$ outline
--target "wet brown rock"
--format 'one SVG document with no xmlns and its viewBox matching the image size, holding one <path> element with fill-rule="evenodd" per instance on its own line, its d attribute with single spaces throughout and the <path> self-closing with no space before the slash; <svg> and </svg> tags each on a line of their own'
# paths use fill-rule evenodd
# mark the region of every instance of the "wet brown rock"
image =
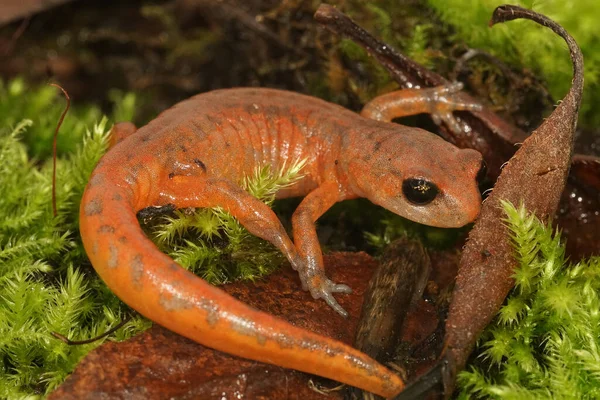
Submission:
<svg viewBox="0 0 600 400">
<path fill-rule="evenodd" d="M 244 398 L 249 399 L 299 399 L 308 400 L 341 398 L 338 392 L 325 396 L 311 389 L 308 382 L 311 378 L 316 384 L 331 388 L 339 385 L 334 382 L 293 371 L 228 355 L 200 345 L 156 325 L 152 329 L 126 342 L 105 344 L 89 354 L 82 361 L 71 376 L 48 399 L 200 399 Z M 350 344 L 353 338 L 365 288 L 376 265 L 376 261 L 365 253 L 335 253 L 325 257 L 326 266 L 329 276 L 336 281 L 348 284 L 354 289 L 353 295 L 337 296 L 340 303 L 351 315 L 346 321 L 322 301 L 314 301 L 307 292 L 302 291 L 297 274 L 289 268 L 255 283 L 242 282 L 223 286 L 225 290 L 235 297 L 255 307 L 288 320 L 294 324 Z"/>
</svg>

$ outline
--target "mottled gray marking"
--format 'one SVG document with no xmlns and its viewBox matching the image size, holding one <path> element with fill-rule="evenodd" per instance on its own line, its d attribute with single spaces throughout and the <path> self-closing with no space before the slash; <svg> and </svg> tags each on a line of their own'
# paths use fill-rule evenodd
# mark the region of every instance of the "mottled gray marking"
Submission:
<svg viewBox="0 0 600 400">
<path fill-rule="evenodd" d="M 159 298 L 159 304 L 167 311 L 176 311 L 193 308 L 193 304 L 189 300 L 176 296 L 168 296 L 168 297 L 163 294 L 161 294 Z"/>
<path fill-rule="evenodd" d="M 123 244 L 126 244 L 128 241 L 127 237 L 123 236 L 120 236 L 118 239 L 119 242 Z"/>
<path fill-rule="evenodd" d="M 267 341 L 267 337 L 261 334 L 257 334 L 256 337 L 258 344 L 262 346 L 266 346 L 265 345 Z"/>
<path fill-rule="evenodd" d="M 138 290 L 142 288 L 142 279 L 145 267 L 143 261 L 143 257 L 141 254 L 137 254 L 133 259 L 130 266 L 131 268 L 131 274 L 134 287 Z"/>
<path fill-rule="evenodd" d="M 102 225 L 98 228 L 97 233 L 111 233 L 111 234 L 115 232 L 115 228 L 113 226 L 109 225 Z"/>
<path fill-rule="evenodd" d="M 150 141 L 151 137 L 150 138 L 150 134 L 145 134 L 140 136 L 140 141 L 142 142 L 146 142 Z"/>
<path fill-rule="evenodd" d="M 89 181 L 88 186 L 92 187 L 103 183 L 104 181 L 104 174 L 100 173 L 93 175 L 92 177 Z"/>
<path fill-rule="evenodd" d="M 112 200 L 117 201 L 121 201 L 122 199 L 122 198 L 121 194 L 117 193 L 114 193 L 112 199 Z"/>
<path fill-rule="evenodd" d="M 217 324 L 219 320 L 219 316 L 217 312 L 213 310 L 214 311 L 209 311 L 211 310 L 207 311 L 207 315 L 206 320 L 207 324 L 211 327 L 213 327 Z"/>
<path fill-rule="evenodd" d="M 293 349 L 296 345 L 296 341 L 293 339 L 284 334 L 279 334 L 276 338 L 275 340 L 281 349 Z"/>
<path fill-rule="evenodd" d="M 258 332 L 255 321 L 249 319 L 243 318 L 237 318 L 236 320 L 231 322 L 230 327 L 236 332 L 242 335 L 256 338 L 259 345 L 264 346 L 267 340 L 266 336 Z"/>
<path fill-rule="evenodd" d="M 101 214 L 103 211 L 103 206 L 102 201 L 100 198 L 96 197 L 87 203 L 84 207 L 84 212 L 86 216 L 90 216 L 97 215 Z"/>
<path fill-rule="evenodd" d="M 116 268 L 118 265 L 118 249 L 113 243 L 109 243 L 109 256 L 107 262 L 107 266 L 112 269 L 112 268 Z"/>
<path fill-rule="evenodd" d="M 94 255 L 98 253 L 98 246 L 99 246 L 97 241 L 94 241 L 92 247 L 92 252 Z"/>
</svg>

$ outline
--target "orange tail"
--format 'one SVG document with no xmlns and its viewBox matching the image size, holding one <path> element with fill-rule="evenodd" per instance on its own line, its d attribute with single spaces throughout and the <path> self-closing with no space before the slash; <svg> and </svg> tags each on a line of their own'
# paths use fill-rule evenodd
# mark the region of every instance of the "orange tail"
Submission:
<svg viewBox="0 0 600 400">
<path fill-rule="evenodd" d="M 230 354 L 315 374 L 349 384 L 385 397 L 390 397 L 400 392 L 404 385 L 400 378 L 364 354 L 344 344 L 295 327 L 288 323 L 243 304 L 184 269 L 163 253 L 145 236 L 138 223 L 134 209 L 132 189 L 104 181 L 95 173 L 82 198 L 80 213 L 80 229 L 86 251 L 96 271 L 117 296 L 141 314 L 167 328 L 197 342 Z"/>
</svg>

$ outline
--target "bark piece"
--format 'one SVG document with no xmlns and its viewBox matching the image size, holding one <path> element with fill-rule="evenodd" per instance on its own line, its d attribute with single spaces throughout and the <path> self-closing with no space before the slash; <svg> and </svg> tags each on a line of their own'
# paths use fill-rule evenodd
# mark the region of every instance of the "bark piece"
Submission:
<svg viewBox="0 0 600 400">
<path fill-rule="evenodd" d="M 574 75 L 571 88 L 563 100 L 550 116 L 526 140 L 504 168 L 491 194 L 483 205 L 480 216 L 471 232 L 462 256 L 446 327 L 446 346 L 445 357 L 450 363 L 445 380 L 446 394 L 450 395 L 456 372 L 464 367 L 468 356 L 472 350 L 479 335 L 496 314 L 514 283 L 512 276 L 516 264 L 509 232 L 503 221 L 505 216 L 500 202 L 507 201 L 517 206 L 522 203 L 542 221 L 546 221 L 555 215 L 566 181 L 571 163 L 574 135 L 583 87 L 583 58 L 575 41 L 563 28 L 546 17 L 527 9 L 508 5 L 498 7 L 494 13 L 490 25 L 519 18 L 527 18 L 550 28 L 567 42 L 573 62 Z"/>
<path fill-rule="evenodd" d="M 89 353 L 80 363 L 72 375 L 48 399 L 197 399 L 245 398 L 250 399 L 341 399 L 340 391 L 325 396 L 311 389 L 308 383 L 311 378 L 316 384 L 329 388 L 339 386 L 334 382 L 302 373 L 225 354 L 188 340 L 155 324 L 151 329 L 128 341 L 119 343 L 108 343 Z M 352 342 L 365 288 L 378 262 L 365 253 L 334 253 L 325 257 L 326 266 L 329 276 L 337 282 L 349 284 L 355 290 L 351 295 L 337 296 L 338 301 L 351 315 L 345 320 L 322 301 L 312 299 L 310 295 L 302 290 L 297 273 L 289 268 L 256 283 L 240 282 L 222 286 L 229 294 L 257 308 L 287 320 L 298 326 L 336 339 L 348 344 Z"/>
</svg>

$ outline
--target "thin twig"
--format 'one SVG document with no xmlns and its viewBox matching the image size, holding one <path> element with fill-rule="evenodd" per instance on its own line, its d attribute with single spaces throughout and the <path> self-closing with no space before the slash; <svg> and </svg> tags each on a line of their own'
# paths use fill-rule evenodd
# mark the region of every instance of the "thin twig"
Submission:
<svg viewBox="0 0 600 400">
<path fill-rule="evenodd" d="M 56 195 L 56 175 L 57 153 L 57 139 L 59 130 L 70 107 L 70 98 L 66 90 L 59 85 L 54 83 L 50 83 L 49 85 L 59 88 L 63 93 L 66 99 L 66 106 L 64 110 L 61 115 L 55 130 L 53 140 L 53 164 L 52 187 L 52 198 L 53 216 L 56 217 L 57 216 Z"/>
<path fill-rule="evenodd" d="M 77 341 L 68 339 L 67 337 L 57 332 L 51 332 L 52 336 L 62 341 L 68 345 L 83 345 L 92 343 L 112 334 L 122 327 L 133 318 L 133 313 L 129 313 L 121 322 L 114 327 L 110 329 L 102 334 L 90 339 L 82 340 Z"/>
</svg>

